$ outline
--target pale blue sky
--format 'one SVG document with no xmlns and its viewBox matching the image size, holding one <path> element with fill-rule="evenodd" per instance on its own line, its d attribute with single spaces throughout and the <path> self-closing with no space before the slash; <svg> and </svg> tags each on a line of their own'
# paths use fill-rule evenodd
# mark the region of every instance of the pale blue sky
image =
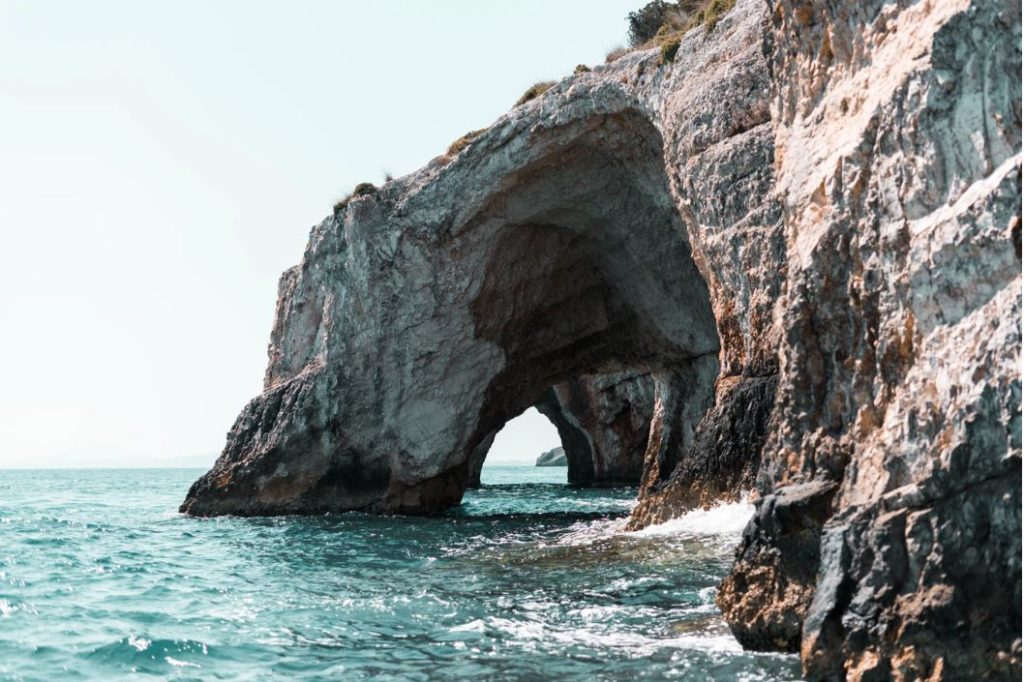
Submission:
<svg viewBox="0 0 1024 682">
<path fill-rule="evenodd" d="M 609 49 L 625 42 L 625 16 L 641 0 L 305 2 L 13 2 L 0 0 L 0 356 L 0 466 L 139 465 L 212 460 L 240 407 L 260 390 L 279 273 L 299 260 L 310 228 L 356 183 L 412 172 L 465 132 L 488 125 L 537 80 L 562 78 L 578 63 L 599 63 Z M 499 439 L 490 461 L 533 457 L 558 439 L 537 413 Z"/>
</svg>

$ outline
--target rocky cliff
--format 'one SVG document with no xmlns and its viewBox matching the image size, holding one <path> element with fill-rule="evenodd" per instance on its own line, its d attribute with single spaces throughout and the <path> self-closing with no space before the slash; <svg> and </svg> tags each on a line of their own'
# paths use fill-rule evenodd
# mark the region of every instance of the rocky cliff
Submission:
<svg viewBox="0 0 1024 682">
<path fill-rule="evenodd" d="M 771 74 L 777 196 L 782 201 L 788 254 L 784 297 L 778 310 L 780 381 L 758 486 L 766 498 L 720 601 L 734 622 L 748 622 L 746 601 L 761 592 L 785 594 L 776 622 L 803 619 L 799 642 L 806 673 L 815 679 L 954 679 L 1020 676 L 1020 590 L 1021 108 L 1020 6 L 1003 2 L 783 2 L 772 7 L 766 49 Z M 821 559 L 817 573 L 792 579 L 777 546 L 792 542 Z M 810 506 L 810 514 L 793 514 L 794 504 Z M 820 539 L 806 530 L 822 520 Z M 784 637 L 795 642 L 796 632 L 787 626 Z"/>
<path fill-rule="evenodd" d="M 1021 639 L 1021 385 L 1021 19 L 1019 5 L 992 0 L 844 1 L 741 0 L 713 29 L 687 32 L 673 59 L 643 50 L 567 78 L 418 172 L 356 196 L 313 229 L 302 263 L 282 275 L 264 392 L 243 409 L 214 468 L 194 485 L 181 509 L 191 514 L 268 514 L 358 509 L 428 513 L 459 502 L 502 424 L 534 404 L 558 425 L 572 474 L 592 482 L 643 476 L 635 527 L 752 491 L 758 506 L 717 600 L 736 635 L 749 648 L 799 650 L 809 679 L 912 679 L 1019 678 Z"/>
</svg>

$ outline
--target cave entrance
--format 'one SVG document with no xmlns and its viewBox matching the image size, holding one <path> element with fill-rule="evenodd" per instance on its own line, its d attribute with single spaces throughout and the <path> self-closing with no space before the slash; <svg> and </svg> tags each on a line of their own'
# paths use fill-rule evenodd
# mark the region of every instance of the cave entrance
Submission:
<svg viewBox="0 0 1024 682">
<path fill-rule="evenodd" d="M 578 487 L 637 487 L 641 482 L 655 404 L 656 382 L 650 374 L 636 371 L 624 371 L 607 374 L 587 375 L 563 382 L 546 390 L 537 403 L 501 426 L 490 445 L 483 444 L 480 449 L 482 456 L 472 463 L 471 486 L 480 486 L 482 467 L 499 465 L 564 466 L 567 484 Z"/>
<path fill-rule="evenodd" d="M 581 486 L 640 485 L 646 461 L 653 457 L 660 477 L 668 474 L 713 398 L 719 341 L 707 286 L 694 263 L 681 217 L 672 197 L 662 155 L 662 137 L 649 121 L 631 111 L 591 121 L 572 138 L 508 176 L 504 190 L 490 197 L 455 236 L 452 252 L 484 264 L 473 273 L 471 310 L 475 339 L 498 349 L 502 363 L 488 379 L 464 453 L 472 486 L 499 430 L 512 419 L 534 406 L 556 426 L 569 463 L 568 483 Z"/>
</svg>

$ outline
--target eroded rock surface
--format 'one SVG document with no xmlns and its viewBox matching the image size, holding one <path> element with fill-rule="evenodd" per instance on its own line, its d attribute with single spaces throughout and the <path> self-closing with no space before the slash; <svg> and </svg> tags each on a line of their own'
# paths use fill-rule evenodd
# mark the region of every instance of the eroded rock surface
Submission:
<svg viewBox="0 0 1024 682">
<path fill-rule="evenodd" d="M 760 377 L 726 376 L 719 380 L 714 404 L 701 421 L 694 438 L 686 449 L 681 451 L 674 466 L 652 466 L 629 526 L 636 528 L 670 519 L 688 510 L 743 499 L 753 491 L 761 462 L 761 453 L 766 439 L 777 386 L 777 375 Z M 667 479 L 657 475 L 664 471 L 669 474 Z"/>
<path fill-rule="evenodd" d="M 1021 384 L 1021 21 L 1019 5 L 992 0 L 868 1 L 740 0 L 710 34 L 700 28 L 685 35 L 673 64 L 662 64 L 656 51 L 638 52 L 572 77 L 505 115 L 456 155 L 358 198 L 314 228 L 302 262 L 282 277 L 264 392 L 242 410 L 219 461 L 190 491 L 182 510 L 195 514 L 267 514 L 358 509 L 428 513 L 456 504 L 475 481 L 494 436 L 506 421 L 534 404 L 557 425 L 575 483 L 641 480 L 641 497 L 631 522 L 635 527 L 752 492 L 758 506 L 717 601 L 741 643 L 759 649 L 799 650 L 810 679 L 1019 679 L 1021 653 Z"/>
<path fill-rule="evenodd" d="M 767 49 L 772 75 L 777 191 L 784 207 L 787 250 L 785 297 L 778 314 L 781 331 L 779 388 L 761 470 L 762 518 L 769 500 L 794 486 L 835 484 L 837 489 L 823 533 L 814 592 L 800 587 L 780 598 L 777 585 L 807 583 L 783 565 L 790 524 L 763 524 L 746 538 L 731 582 L 746 580 L 746 594 L 724 590 L 719 601 L 738 633 L 752 624 L 746 602 L 784 606 L 762 632 L 791 631 L 782 624 L 803 620 L 799 645 L 807 676 L 813 679 L 967 679 L 1020 677 L 1020 665 L 1020 227 L 1021 66 L 1019 4 L 998 2 L 849 3 L 829 0 L 810 3 L 785 0 L 773 6 Z"/>
<path fill-rule="evenodd" d="M 497 431 L 507 420 L 540 401 L 551 387 L 585 376 L 625 372 L 690 378 L 680 404 L 704 404 L 714 388 L 720 345 L 707 285 L 694 263 L 664 162 L 656 91 L 666 87 L 666 68 L 642 78 L 637 73 L 656 56 L 642 54 L 563 83 L 499 120 L 456 157 L 353 200 L 313 230 L 303 263 L 283 275 L 264 393 L 247 406 L 230 433 L 228 445 L 213 469 L 194 485 L 182 509 L 192 514 L 267 514 L 357 509 L 427 513 L 458 503 Z M 680 410 L 665 427 L 688 440 L 705 409 Z"/>
</svg>

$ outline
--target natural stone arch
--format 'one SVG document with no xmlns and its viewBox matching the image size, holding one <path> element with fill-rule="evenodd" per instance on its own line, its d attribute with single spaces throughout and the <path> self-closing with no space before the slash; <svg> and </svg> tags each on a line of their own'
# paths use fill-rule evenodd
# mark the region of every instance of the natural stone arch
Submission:
<svg viewBox="0 0 1024 682">
<path fill-rule="evenodd" d="M 567 463 L 567 484 L 579 487 L 604 487 L 639 486 L 643 477 L 650 425 L 654 410 L 656 381 L 649 373 L 628 371 L 584 376 L 550 387 L 534 407 L 556 428 Z M 470 461 L 470 487 L 479 487 L 482 466 L 487 453 L 481 449 L 479 456 Z"/>
<path fill-rule="evenodd" d="M 660 443 L 686 441 L 712 400 L 719 342 L 707 288 L 692 259 L 663 163 L 661 135 L 643 110 L 617 92 L 550 116 L 512 119 L 491 129 L 448 167 L 433 166 L 376 194 L 354 199 L 347 208 L 315 228 L 302 264 L 283 274 L 264 393 L 244 408 L 215 467 L 194 485 L 182 509 L 194 514 L 266 514 L 358 509 L 430 513 L 457 503 L 504 422 L 539 402 L 550 388 L 585 375 L 630 371 L 654 376 Z"/>
<path fill-rule="evenodd" d="M 638 486 L 642 480 L 647 447 L 649 442 L 649 425 L 654 412 L 655 380 L 648 374 L 632 371 L 581 377 L 552 387 L 535 407 L 556 426 L 568 463 L 568 483 L 577 486 Z"/>
<path fill-rule="evenodd" d="M 481 254 L 465 248 L 485 206 L 503 191 L 518 210 L 513 181 L 526 167 L 546 168 L 563 152 L 609 121 L 634 130 L 604 151 L 640 185 L 662 187 L 661 155 L 667 157 L 674 197 L 711 296 L 722 348 L 713 410 L 705 390 L 718 363 L 711 353 L 668 367 L 672 354 L 654 354 L 626 371 L 651 371 L 656 388 L 643 483 L 630 523 L 636 528 L 756 486 L 759 500 L 717 604 L 745 646 L 801 650 L 805 673 L 816 679 L 860 677 L 948 678 L 1020 677 L 1020 144 L 1020 11 L 1001 2 L 921 3 L 739 0 L 711 32 L 689 30 L 670 64 L 653 48 L 575 74 L 502 118 L 449 164 L 441 161 L 353 202 L 343 214 L 315 228 L 303 263 L 283 276 L 265 392 L 243 411 L 215 468 L 194 486 L 183 510 L 195 513 L 268 513 L 354 508 L 429 510 L 456 497 L 460 462 L 481 462 L 489 445 L 484 433 L 467 459 L 465 448 L 480 419 L 451 405 L 478 405 L 505 363 L 502 349 L 476 340 L 470 306 L 481 287 Z M 517 210 L 495 225 L 538 224 Z M 655 158 L 646 165 L 632 162 L 631 142 Z M 425 349 L 423 338 L 447 341 Z"/>
</svg>

